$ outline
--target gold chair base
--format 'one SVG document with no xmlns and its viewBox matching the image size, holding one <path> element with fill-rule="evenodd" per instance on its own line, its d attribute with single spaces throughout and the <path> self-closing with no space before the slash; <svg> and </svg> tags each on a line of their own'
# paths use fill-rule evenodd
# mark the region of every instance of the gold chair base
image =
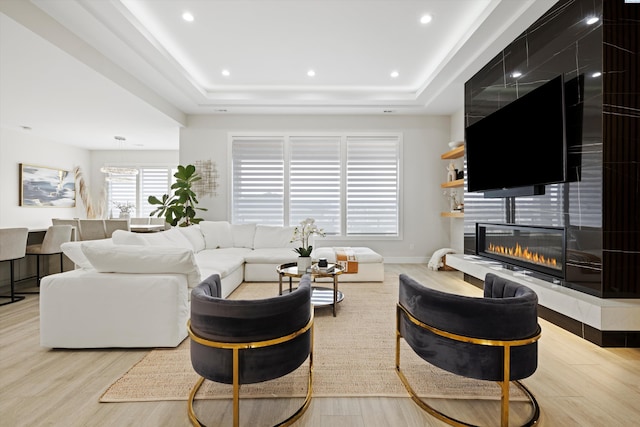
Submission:
<svg viewBox="0 0 640 427">
<path fill-rule="evenodd" d="M 415 392 L 409 383 L 406 377 L 401 370 L 399 366 L 396 366 L 396 372 L 410 395 L 411 399 L 422 409 L 429 413 L 429 414 L 450 425 L 455 426 L 478 427 L 477 425 L 464 422 L 443 413 L 434 408 L 422 400 Z M 532 426 L 536 424 L 540 415 L 540 410 L 537 401 L 532 393 L 519 381 L 511 381 L 515 384 L 523 391 L 534 409 L 532 415 L 529 419 L 522 427 Z M 509 400 L 502 402 L 502 406 L 506 404 L 507 408 L 502 408 L 503 414 L 505 410 L 508 412 Z M 508 420 L 507 422 L 507 426 L 502 425 L 502 427 L 508 427 Z M 499 383 L 504 386 L 500 381 Z"/>
<path fill-rule="evenodd" d="M 296 421 L 304 414 L 311 402 L 312 391 L 313 369 L 311 360 L 310 362 L 308 378 L 307 393 L 304 402 L 296 411 L 296 412 L 286 419 L 274 425 L 274 427 L 284 427 L 292 425 Z M 206 426 L 198 418 L 195 413 L 194 404 L 195 395 L 205 381 L 205 377 L 200 377 L 199 379 L 191 390 L 188 401 L 188 416 L 193 426 L 202 427 Z M 239 403 L 239 395 L 236 394 L 234 389 L 234 409 Z M 239 425 L 238 414 L 234 413 L 234 427 L 238 427 Z"/>
</svg>

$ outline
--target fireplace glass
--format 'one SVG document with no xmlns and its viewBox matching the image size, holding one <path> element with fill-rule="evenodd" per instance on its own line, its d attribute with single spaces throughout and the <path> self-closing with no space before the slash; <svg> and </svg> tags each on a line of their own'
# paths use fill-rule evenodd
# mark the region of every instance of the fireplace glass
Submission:
<svg viewBox="0 0 640 427">
<path fill-rule="evenodd" d="M 565 228 L 549 227 L 540 227 L 506 224 L 476 223 L 476 230 L 477 254 L 495 260 L 564 279 L 565 273 L 565 262 L 564 258 L 565 250 Z"/>
</svg>

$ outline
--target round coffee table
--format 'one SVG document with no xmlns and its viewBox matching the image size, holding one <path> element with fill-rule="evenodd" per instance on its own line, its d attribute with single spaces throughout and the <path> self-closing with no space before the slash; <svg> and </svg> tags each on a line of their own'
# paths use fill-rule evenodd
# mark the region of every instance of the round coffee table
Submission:
<svg viewBox="0 0 640 427">
<path fill-rule="evenodd" d="M 333 279 L 333 288 L 325 287 L 313 286 L 312 289 L 311 303 L 315 306 L 321 306 L 332 305 L 333 309 L 333 316 L 336 316 L 336 305 L 344 299 L 344 295 L 338 288 L 338 276 L 344 272 L 344 268 L 337 264 L 329 264 L 327 271 L 320 270 L 314 262 L 309 272 L 298 271 L 297 263 L 292 263 L 287 263 L 277 266 L 276 270 L 279 276 L 279 294 L 283 293 L 282 285 L 283 277 L 289 277 L 289 290 L 284 290 L 284 292 L 292 292 L 292 279 L 301 277 L 305 274 L 310 274 L 312 278 L 323 277 L 329 277 Z"/>
</svg>

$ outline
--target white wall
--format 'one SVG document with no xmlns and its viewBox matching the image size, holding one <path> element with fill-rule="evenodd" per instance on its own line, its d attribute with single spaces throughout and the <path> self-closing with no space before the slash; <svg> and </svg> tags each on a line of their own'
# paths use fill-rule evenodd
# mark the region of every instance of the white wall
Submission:
<svg viewBox="0 0 640 427">
<path fill-rule="evenodd" d="M 450 247 L 461 253 L 464 252 L 464 218 L 451 218 L 450 221 L 449 235 L 450 239 Z M 464 107 L 456 112 L 451 117 L 451 141 L 459 141 L 464 140 Z M 464 191 L 460 189 L 458 194 L 463 195 Z"/>
<path fill-rule="evenodd" d="M 218 115 L 214 116 L 188 116 L 188 126 L 180 130 L 180 164 L 192 163 L 197 160 L 213 160 L 216 164 L 219 176 L 219 185 L 217 197 L 200 197 L 200 206 L 209 209 L 200 216 L 209 220 L 228 220 L 229 205 L 229 170 L 228 133 L 242 131 L 288 132 L 293 131 L 318 132 L 351 132 L 360 131 L 403 132 L 402 204 L 402 238 L 394 240 L 363 240 L 323 241 L 320 246 L 368 246 L 382 254 L 387 262 L 427 262 L 434 250 L 450 246 L 449 235 L 450 219 L 442 218 L 439 213 L 448 206 L 440 188 L 440 183 L 446 180 L 446 165 L 440 158 L 440 154 L 448 149 L 447 144 L 450 140 L 450 118 L 446 116 L 365 116 L 255 115 L 229 116 Z"/>
<path fill-rule="evenodd" d="M 77 166 L 86 171 L 90 169 L 90 158 L 88 150 L 53 142 L 32 136 L 26 131 L 20 131 L 0 128 L 0 227 L 12 227 L 45 228 L 51 225 L 51 218 L 56 217 L 70 218 L 80 217 L 85 213 L 82 204 L 78 200 L 75 208 L 45 207 L 19 207 L 19 164 L 23 163 L 72 171 Z"/>
</svg>

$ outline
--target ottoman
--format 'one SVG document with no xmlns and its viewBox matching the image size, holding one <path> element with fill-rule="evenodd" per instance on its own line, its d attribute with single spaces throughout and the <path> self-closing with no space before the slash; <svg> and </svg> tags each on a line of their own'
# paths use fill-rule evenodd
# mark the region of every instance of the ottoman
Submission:
<svg viewBox="0 0 640 427">
<path fill-rule="evenodd" d="M 320 258 L 326 258 L 329 263 L 335 263 L 337 256 L 335 252 L 343 249 L 354 255 L 357 263 L 357 273 L 349 273 L 341 274 L 339 278 L 339 282 L 380 282 L 384 281 L 384 260 L 382 256 L 371 249 L 367 247 L 353 247 L 345 248 L 321 247 L 314 249 L 312 256 L 315 263 Z M 319 278 L 318 281 L 325 281 Z"/>
</svg>

